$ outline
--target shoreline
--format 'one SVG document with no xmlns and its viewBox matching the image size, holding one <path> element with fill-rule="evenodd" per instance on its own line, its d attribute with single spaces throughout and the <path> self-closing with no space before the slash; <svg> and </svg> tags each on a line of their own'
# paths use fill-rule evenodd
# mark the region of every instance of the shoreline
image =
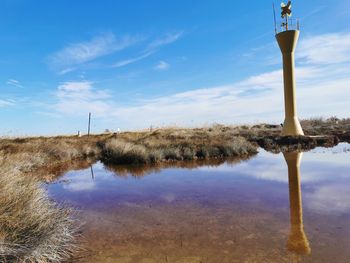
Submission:
<svg viewBox="0 0 350 263">
<path fill-rule="evenodd" d="M 34 226 L 46 227 L 51 220 L 56 220 L 50 216 L 51 210 L 56 214 L 57 221 L 63 222 L 60 227 L 50 234 L 55 235 L 55 240 L 68 240 L 75 247 L 73 236 L 77 228 L 71 212 L 50 201 L 44 190 L 40 186 L 45 182 L 50 182 L 66 171 L 89 166 L 96 161 L 100 161 L 112 170 L 127 174 L 130 167 L 135 176 L 141 176 L 148 173 L 146 167 L 152 170 L 179 164 L 185 167 L 196 167 L 201 164 L 210 163 L 214 166 L 230 159 L 236 162 L 243 161 L 257 154 L 259 147 L 271 152 L 276 153 L 283 151 L 304 151 L 313 149 L 320 146 L 325 147 L 332 147 L 341 142 L 350 142 L 350 125 L 345 129 L 340 129 L 334 125 L 321 126 L 315 129 L 315 125 L 305 129 L 306 136 L 280 136 L 281 126 L 262 124 L 253 126 L 229 126 L 217 125 L 207 128 L 183 129 L 184 128 L 159 129 L 152 131 L 114 133 L 84 136 L 33 137 L 29 138 L 0 139 L 0 164 L 3 169 L 0 173 L 0 177 L 6 179 L 6 185 L 17 181 L 32 185 L 28 188 L 22 188 L 24 193 L 13 198 L 14 184 L 9 188 L 4 187 L 6 202 L 10 202 L 13 211 L 17 213 L 26 213 L 31 212 L 22 209 L 18 210 L 16 206 L 20 201 L 25 204 L 28 200 L 38 207 L 45 210 L 48 218 L 36 218 L 33 213 L 33 223 L 29 227 L 22 221 L 15 224 L 24 227 L 33 228 L 32 232 L 39 234 L 29 236 L 33 240 L 37 240 L 38 247 L 42 246 L 40 234 L 36 232 Z M 28 246 L 28 253 L 37 249 L 26 242 L 28 236 L 22 236 L 23 232 L 15 229 L 4 230 L 0 228 L 0 233 L 11 238 L 5 241 L 9 244 Z M 57 253 L 64 258 L 69 258 L 74 252 L 69 249 L 69 243 L 62 250 L 56 249 L 50 256 L 54 257 Z M 40 200 L 48 205 L 43 206 L 35 201 L 36 196 L 31 197 L 30 192 L 40 192 Z M 29 255 L 14 255 L 10 254 L 0 254 L 0 258 L 8 259 L 14 257 L 25 257 Z M 0 249 L 7 249 L 0 242 Z M 10 223 L 6 221 L 0 224 L 5 225 Z M 45 250 L 45 256 L 50 254 Z M 56 242 L 54 246 L 61 246 Z M 316 134 L 325 134 L 320 137 Z M 47 242 L 51 242 L 48 237 Z M 24 218 L 15 216 L 19 219 Z"/>
<path fill-rule="evenodd" d="M 36 137 L 5 139 L 0 138 L 0 164 L 4 167 L 15 167 L 22 174 L 33 174 L 40 170 L 40 174 L 45 174 L 45 170 L 50 173 L 76 160 L 86 161 L 90 159 L 101 161 L 106 164 L 131 165 L 145 165 L 170 162 L 230 158 L 244 158 L 257 154 L 259 146 L 269 152 L 277 153 L 283 151 L 307 151 L 319 147 L 332 147 L 342 142 L 350 143 L 350 123 L 348 119 L 345 125 L 326 122 L 316 123 L 308 120 L 301 122 L 306 136 L 280 136 L 282 127 L 278 125 L 262 124 L 250 126 L 231 126 L 217 125 L 205 128 L 167 128 L 150 131 L 142 131 L 115 133 L 94 134 L 89 136 L 85 135 L 80 137 L 76 136 Z M 44 176 L 49 177 L 48 173 L 39 177 Z"/>
</svg>

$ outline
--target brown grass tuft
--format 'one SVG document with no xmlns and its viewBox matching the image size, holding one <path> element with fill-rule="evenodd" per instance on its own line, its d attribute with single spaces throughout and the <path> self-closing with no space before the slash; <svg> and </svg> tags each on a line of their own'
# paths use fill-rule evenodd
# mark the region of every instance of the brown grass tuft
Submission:
<svg viewBox="0 0 350 263">
<path fill-rule="evenodd" d="M 0 262 L 34 262 L 32 263 L 60 262 L 69 259 L 76 248 L 74 238 L 76 231 L 75 223 L 71 216 L 71 211 L 56 204 L 49 199 L 45 190 L 32 178 L 15 174 L 14 171 L 6 171 L 2 170 L 0 173 Z"/>
</svg>

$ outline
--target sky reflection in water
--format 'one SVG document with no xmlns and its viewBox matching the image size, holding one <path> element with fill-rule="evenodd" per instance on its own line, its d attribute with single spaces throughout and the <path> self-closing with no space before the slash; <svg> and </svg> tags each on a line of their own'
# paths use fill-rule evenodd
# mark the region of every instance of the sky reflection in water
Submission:
<svg viewBox="0 0 350 263">
<path fill-rule="evenodd" d="M 275 220 L 276 226 L 261 231 L 260 241 L 271 239 L 268 235 L 272 231 L 285 239 L 284 245 L 292 252 L 301 255 L 311 253 L 305 262 L 317 262 L 318 258 L 327 259 L 327 257 L 342 261 L 349 253 L 343 249 L 336 251 L 337 240 L 349 241 L 350 193 L 350 145 L 341 144 L 331 149 L 319 148 L 309 152 L 289 157 L 289 170 L 283 154 L 272 154 L 261 150 L 257 157 L 235 164 L 217 164 L 210 166 L 203 166 L 192 169 L 182 168 L 153 169 L 135 172 L 137 176 L 133 175 L 120 168 L 105 168 L 100 162 L 93 166 L 93 177 L 90 169 L 69 172 L 56 183 L 49 185 L 49 192 L 56 200 L 68 202 L 82 211 L 91 211 L 84 216 L 93 213 L 99 213 L 99 218 L 106 218 L 116 210 L 119 218 L 128 218 L 146 207 L 157 209 L 157 217 L 161 221 L 164 216 L 161 211 L 180 214 L 189 207 L 190 211 L 200 211 L 205 219 L 231 220 L 246 216 L 267 218 L 272 215 L 272 219 L 262 219 L 262 221 Z M 285 259 L 281 247 L 277 247 L 277 253 L 281 253 L 281 263 Z M 247 222 L 246 229 L 256 229 Z M 342 232 L 330 229 L 336 222 L 335 227 Z M 113 240 L 119 240 L 118 232 Z M 192 225 L 189 217 L 187 224 Z M 266 260 L 269 256 L 261 256 Z M 329 248 L 324 250 L 320 252 L 323 247 Z M 301 160 L 300 171 L 298 165 Z M 208 229 L 208 236 L 212 233 Z M 253 247 L 258 245 L 248 244 Z M 232 254 L 232 258 L 238 255 Z M 227 243 L 231 240 L 222 241 Z M 86 231 L 90 231 L 88 226 Z"/>
</svg>

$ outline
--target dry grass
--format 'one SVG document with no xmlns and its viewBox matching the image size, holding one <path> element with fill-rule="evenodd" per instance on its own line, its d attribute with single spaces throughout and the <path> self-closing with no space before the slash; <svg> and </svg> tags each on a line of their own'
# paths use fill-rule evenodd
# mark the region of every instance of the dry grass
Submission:
<svg viewBox="0 0 350 263">
<path fill-rule="evenodd" d="M 350 142 L 350 118 L 338 119 L 340 118 L 335 117 L 332 117 L 328 118 L 313 118 L 309 119 L 301 120 L 301 124 L 306 134 L 311 135 L 333 135 L 338 136 L 341 141 L 345 141 Z"/>
<path fill-rule="evenodd" d="M 72 160 L 81 159 L 88 163 L 88 158 L 98 157 L 100 153 L 97 144 L 105 136 L 97 136 L 88 138 L 61 137 L 41 138 L 6 139 L 0 141 L 0 163 L 1 167 L 0 176 L 0 262 L 13 262 L 34 263 L 63 262 L 71 257 L 76 248 L 75 241 L 77 227 L 72 217 L 72 211 L 58 205 L 49 199 L 46 191 L 39 182 L 38 178 L 47 180 L 49 173 L 56 174 L 70 168 Z"/>
<path fill-rule="evenodd" d="M 46 192 L 33 178 L 16 174 L 14 170 L 9 171 L 3 170 L 0 173 L 0 261 L 3 262 L 43 263 L 50 262 L 61 262 L 70 258 L 75 248 L 75 243 L 74 238 L 76 231 L 76 227 L 69 210 L 61 207 L 49 200 Z"/>
<path fill-rule="evenodd" d="M 119 135 L 106 141 L 102 148 L 102 159 L 105 163 L 142 165 L 147 164 L 154 164 L 165 161 L 176 161 L 193 160 L 213 158 L 242 157 L 252 155 L 257 153 L 257 146 L 249 142 L 244 138 L 236 135 L 232 132 L 210 129 L 212 130 L 200 129 L 176 129 L 163 129 L 152 132 L 134 133 L 127 133 Z"/>
<path fill-rule="evenodd" d="M 69 137 L 45 137 L 31 138 L 7 139 L 0 140 L 0 164 L 14 168 L 23 174 L 29 174 L 32 176 L 37 174 L 38 169 L 44 168 L 48 170 L 73 160 L 84 160 L 88 158 L 98 158 L 100 155 L 100 148 L 97 144 L 105 140 L 109 136 L 105 135 L 98 135 L 100 136 L 81 137 L 79 138 L 75 136 Z"/>
<path fill-rule="evenodd" d="M 44 174 L 38 170 L 46 171 L 46 181 L 56 175 L 47 173 L 53 170 L 59 170 L 58 167 L 73 160 L 99 159 L 120 164 L 150 164 L 166 160 L 176 161 L 239 156 L 244 156 L 256 152 L 258 140 L 265 137 L 273 138 L 279 136 L 282 129 L 281 125 L 261 124 L 257 125 L 230 126 L 214 125 L 210 127 L 193 129 L 171 128 L 158 129 L 154 131 L 126 132 L 119 134 L 108 134 L 78 137 L 74 136 L 68 137 L 49 137 L 10 139 L 0 139 L 0 163 L 8 163 L 15 166 L 22 174 L 38 175 L 42 179 Z M 335 135 L 342 141 L 350 141 L 350 119 L 338 119 L 334 117 L 327 119 L 316 118 L 301 121 L 304 130 L 306 135 Z"/>
</svg>

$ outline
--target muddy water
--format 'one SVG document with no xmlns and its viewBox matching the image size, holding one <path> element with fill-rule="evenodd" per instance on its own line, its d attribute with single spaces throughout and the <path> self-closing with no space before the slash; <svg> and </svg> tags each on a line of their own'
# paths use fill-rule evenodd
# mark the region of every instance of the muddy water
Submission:
<svg viewBox="0 0 350 263">
<path fill-rule="evenodd" d="M 293 153 L 275 155 L 261 150 L 255 158 L 239 163 L 219 163 L 190 168 L 140 169 L 129 170 L 124 167 L 106 168 L 99 162 L 89 169 L 69 172 L 48 187 L 50 195 L 57 201 L 68 203 L 80 211 L 79 217 L 85 224 L 82 229 L 85 240 L 86 251 L 82 259 L 77 259 L 76 262 L 112 262 L 119 263 L 184 262 L 189 263 L 210 262 L 214 263 L 227 262 L 350 262 L 350 145 L 342 144 L 332 149 L 321 148 L 302 154 Z"/>
</svg>

